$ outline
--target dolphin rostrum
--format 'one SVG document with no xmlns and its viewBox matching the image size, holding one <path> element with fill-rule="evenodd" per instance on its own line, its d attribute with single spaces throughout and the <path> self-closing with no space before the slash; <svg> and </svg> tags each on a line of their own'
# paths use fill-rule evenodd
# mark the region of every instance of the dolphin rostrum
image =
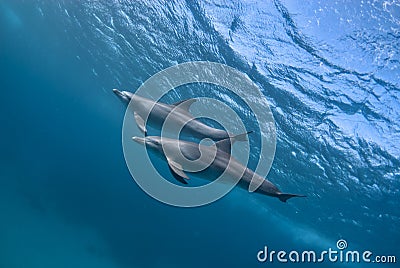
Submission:
<svg viewBox="0 0 400 268">
<path fill-rule="evenodd" d="M 209 138 L 216 141 L 228 138 L 231 136 L 227 131 L 211 127 L 194 118 L 189 111 L 190 106 L 197 100 L 195 99 L 188 99 L 171 105 L 159 102 L 156 102 L 150 99 L 139 96 L 130 92 L 113 89 L 113 91 L 121 100 L 127 104 L 131 101 L 133 102 L 131 106 L 133 110 L 136 123 L 140 130 L 145 134 L 147 134 L 145 118 L 147 117 L 147 123 L 160 129 L 167 117 L 177 128 L 184 126 L 182 130 L 190 134 L 191 137 L 195 137 L 200 139 Z"/>
<path fill-rule="evenodd" d="M 260 176 L 242 164 L 230 154 L 230 145 L 239 140 L 243 140 L 244 136 L 249 133 L 245 133 L 222 140 L 221 140 L 210 146 L 187 141 L 173 139 L 155 136 L 148 136 L 143 138 L 139 137 L 131 138 L 136 142 L 146 146 L 158 153 L 167 161 L 171 172 L 175 179 L 186 185 L 188 177 L 185 171 L 200 174 L 206 169 L 212 172 L 223 172 L 230 177 L 235 178 L 240 178 L 240 185 L 243 187 L 249 186 L 253 179 L 258 181 L 260 186 L 254 191 L 256 192 L 270 196 L 279 198 L 280 201 L 285 202 L 290 198 L 295 197 L 306 197 L 303 195 L 282 193 L 274 184 Z M 197 169 L 200 172 L 192 172 Z"/>
</svg>

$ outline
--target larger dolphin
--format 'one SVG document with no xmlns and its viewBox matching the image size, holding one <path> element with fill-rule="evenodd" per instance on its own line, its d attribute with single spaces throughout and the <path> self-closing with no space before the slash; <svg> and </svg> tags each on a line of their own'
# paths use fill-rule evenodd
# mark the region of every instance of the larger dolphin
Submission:
<svg viewBox="0 0 400 268">
<path fill-rule="evenodd" d="M 183 132 L 190 133 L 190 136 L 201 139 L 205 138 L 209 138 L 215 141 L 228 138 L 231 136 L 227 131 L 211 127 L 194 118 L 189 111 L 190 106 L 197 100 L 195 99 L 188 99 L 171 105 L 159 102 L 156 102 L 150 99 L 142 97 L 127 91 L 120 91 L 114 88 L 113 91 L 121 100 L 127 104 L 131 101 L 133 102 L 130 106 L 133 110 L 136 122 L 139 128 L 143 133 L 147 134 L 145 119 L 148 115 L 147 123 L 157 128 L 161 128 L 168 115 L 171 123 L 172 123 L 178 127 L 184 126 Z"/>
<path fill-rule="evenodd" d="M 244 133 L 218 142 L 211 146 L 185 141 L 155 136 L 148 136 L 143 138 L 137 137 L 131 138 L 136 142 L 147 146 L 163 156 L 168 163 L 171 172 L 176 179 L 182 183 L 187 184 L 186 180 L 190 178 L 185 174 L 185 170 L 202 170 L 196 174 L 204 171 L 203 169 L 206 165 L 208 170 L 215 172 L 225 172 L 229 176 L 235 178 L 240 178 L 240 184 L 243 188 L 249 186 L 252 180 L 262 182 L 255 192 L 278 198 L 280 201 L 285 202 L 290 198 L 295 197 L 306 197 L 303 195 L 292 194 L 286 193 L 282 193 L 274 184 L 255 173 L 250 169 L 246 167 L 234 158 L 229 152 L 231 142 L 232 144 L 237 140 L 243 140 L 243 136 L 248 133 Z M 191 161 L 183 161 L 182 156 L 186 159 Z"/>
</svg>

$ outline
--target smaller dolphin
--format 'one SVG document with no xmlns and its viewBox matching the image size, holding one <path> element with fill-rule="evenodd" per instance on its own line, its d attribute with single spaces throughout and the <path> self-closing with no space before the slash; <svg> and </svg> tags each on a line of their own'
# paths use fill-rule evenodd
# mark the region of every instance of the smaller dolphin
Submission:
<svg viewBox="0 0 400 268">
<path fill-rule="evenodd" d="M 249 133 L 245 133 L 216 142 L 215 145 L 209 146 L 191 142 L 155 136 L 148 136 L 143 138 L 137 137 L 131 138 L 138 143 L 147 146 L 157 153 L 161 154 L 168 163 L 171 172 L 176 180 L 186 185 L 188 177 L 184 170 L 202 170 L 199 172 L 190 172 L 201 174 L 206 170 L 202 168 L 206 166 L 208 171 L 215 172 L 226 172 L 227 175 L 234 178 L 240 177 L 240 184 L 242 187 L 250 185 L 252 180 L 256 180 L 262 182 L 260 186 L 255 192 L 270 196 L 279 198 L 280 201 L 285 202 L 290 198 L 295 197 L 306 197 L 303 195 L 282 193 L 274 184 L 255 173 L 251 170 L 243 165 L 232 156 L 227 149 L 230 149 L 230 145 L 239 140 L 243 140 L 243 136 Z M 187 161 L 182 161 L 181 155 L 185 160 L 190 159 L 190 168 Z"/>
<path fill-rule="evenodd" d="M 195 99 L 188 99 L 171 105 L 159 102 L 156 102 L 150 99 L 139 96 L 130 92 L 113 89 L 113 91 L 123 102 L 127 104 L 131 101 L 134 103 L 131 106 L 133 110 L 136 122 L 140 130 L 145 134 L 147 134 L 144 118 L 148 117 L 147 123 L 157 128 L 161 128 L 168 115 L 170 120 L 178 129 L 184 125 L 183 131 L 189 133 L 191 137 L 195 137 L 199 139 L 209 138 L 215 141 L 228 138 L 231 136 L 227 131 L 211 127 L 194 118 L 189 111 L 190 106 L 197 100 Z"/>
</svg>

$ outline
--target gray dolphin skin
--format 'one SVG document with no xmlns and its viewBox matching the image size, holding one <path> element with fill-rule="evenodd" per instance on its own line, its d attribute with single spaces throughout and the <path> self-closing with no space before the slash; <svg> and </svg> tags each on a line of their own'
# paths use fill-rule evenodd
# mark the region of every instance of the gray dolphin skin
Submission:
<svg viewBox="0 0 400 268">
<path fill-rule="evenodd" d="M 248 186 L 253 179 L 262 182 L 260 186 L 255 192 L 270 196 L 279 198 L 280 201 L 285 202 L 290 198 L 295 197 L 306 197 L 303 195 L 292 194 L 286 193 L 282 193 L 274 184 L 255 173 L 235 159 L 226 149 L 226 144 L 232 144 L 236 141 L 243 140 L 243 136 L 248 134 L 246 133 L 217 142 L 212 146 L 202 145 L 197 143 L 161 137 L 155 136 L 148 136 L 143 138 L 139 137 L 132 137 L 134 141 L 147 147 L 164 156 L 175 179 L 184 184 L 187 184 L 187 179 L 189 179 L 184 170 L 188 170 L 192 167 L 192 171 L 198 165 L 200 170 L 205 166 L 212 171 L 223 172 L 229 176 L 235 178 L 240 177 L 240 186 L 244 187 Z M 182 161 L 181 155 L 185 158 L 198 161 L 190 161 L 191 165 L 188 169 L 186 161 Z M 199 172 L 190 172 L 194 174 Z M 165 151 L 169 152 L 166 155 Z"/>
<path fill-rule="evenodd" d="M 150 99 L 142 97 L 127 91 L 120 91 L 114 88 L 113 91 L 127 106 L 131 100 L 133 105 L 131 105 L 137 125 L 144 134 L 147 134 L 146 125 L 144 120 L 147 115 L 148 117 L 147 123 L 148 124 L 160 129 L 168 115 L 172 123 L 177 127 L 184 126 L 183 133 L 189 133 L 191 137 L 199 138 L 200 139 L 209 138 L 215 141 L 223 139 L 229 138 L 230 134 L 226 131 L 214 128 L 209 126 L 194 118 L 189 111 L 190 106 L 197 100 L 195 99 L 188 99 L 171 105 L 159 102 L 156 102 Z"/>
</svg>

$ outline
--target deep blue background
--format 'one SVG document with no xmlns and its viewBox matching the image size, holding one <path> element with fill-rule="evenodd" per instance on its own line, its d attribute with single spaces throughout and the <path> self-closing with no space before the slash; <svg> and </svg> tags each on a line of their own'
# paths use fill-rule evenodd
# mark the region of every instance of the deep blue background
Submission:
<svg viewBox="0 0 400 268">
<path fill-rule="evenodd" d="M 400 7 L 398 3 L 380 1 L 360 3 L 343 1 L 322 4 L 317 1 L 274 1 L 263 3 L 243 3 L 239 1 L 167 1 L 59 1 L 4 1 L 0 2 L 0 131 L 0 267 L 152 267 L 257 266 L 256 253 L 265 245 L 274 250 L 310 249 L 316 251 L 334 247 L 338 238 L 346 239 L 350 249 L 368 249 L 376 254 L 391 255 L 399 252 L 400 120 L 400 71 L 399 58 L 400 36 Z M 133 181 L 126 167 L 122 152 L 121 133 L 124 108 L 110 89 L 117 88 L 134 91 L 154 73 L 178 63 L 195 60 L 205 60 L 225 63 L 249 75 L 260 87 L 270 103 L 276 120 L 278 139 L 276 158 L 268 178 L 286 191 L 307 194 L 309 198 L 292 200 L 285 204 L 271 198 L 252 195 L 241 189 L 236 189 L 223 199 L 204 207 L 192 209 L 175 208 L 160 203 L 147 196 Z M 208 87 L 199 86 L 192 91 L 201 96 L 208 95 Z"/>
</svg>

